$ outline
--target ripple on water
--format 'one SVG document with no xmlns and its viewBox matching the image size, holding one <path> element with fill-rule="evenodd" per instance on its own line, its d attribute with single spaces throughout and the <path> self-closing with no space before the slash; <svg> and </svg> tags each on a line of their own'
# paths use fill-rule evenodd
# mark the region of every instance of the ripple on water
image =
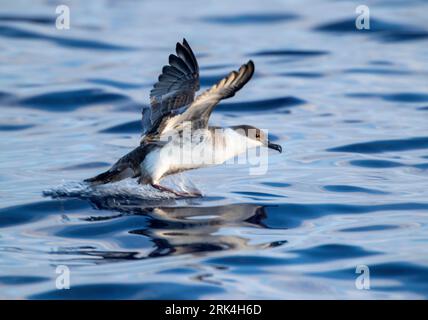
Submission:
<svg viewBox="0 0 428 320">
<path fill-rule="evenodd" d="M 144 87 L 144 85 L 142 84 L 133 83 L 115 80 L 113 79 L 96 78 L 93 78 L 86 80 L 90 83 L 92 83 L 100 85 L 104 85 L 109 87 L 113 87 L 113 88 L 126 90 L 127 89 L 138 89 Z"/>
<path fill-rule="evenodd" d="M 318 72 L 306 72 L 300 71 L 302 72 L 291 72 L 281 73 L 278 75 L 285 77 L 292 77 L 308 79 L 314 79 L 321 78 L 325 76 L 325 74 Z"/>
<path fill-rule="evenodd" d="M 334 152 L 342 152 L 361 153 L 370 154 L 386 152 L 397 151 L 402 151 L 424 149 L 428 149 L 428 137 L 411 137 L 413 138 L 401 139 L 381 140 L 358 143 L 351 144 L 333 148 L 327 149 L 327 151 Z"/>
<path fill-rule="evenodd" d="M 292 107 L 306 103 L 307 102 L 302 99 L 291 96 L 268 99 L 252 101 L 243 102 L 227 103 L 222 103 L 217 106 L 215 110 L 224 111 L 239 111 L 243 112 L 256 111 L 261 111 L 291 107 Z"/>
<path fill-rule="evenodd" d="M 378 290 L 386 292 L 410 292 L 419 294 L 426 298 L 428 294 L 426 290 L 428 286 L 428 267 L 406 262 L 390 262 L 388 263 L 369 264 L 371 281 L 370 286 L 370 290 Z M 355 279 L 355 268 L 337 269 L 336 270 L 310 273 L 311 275 L 324 278 L 335 279 L 348 280 L 354 283 Z M 382 280 L 387 280 L 389 284 L 382 284 Z"/>
<path fill-rule="evenodd" d="M 107 103 L 111 104 L 114 103 L 132 103 L 132 100 L 128 97 L 122 94 L 107 92 L 101 89 L 86 89 L 63 91 L 52 92 L 36 95 L 21 99 L 19 102 L 20 105 L 26 106 L 42 110 L 58 112 L 72 111 L 85 106 L 96 104 Z"/>
<path fill-rule="evenodd" d="M 401 227 L 394 225 L 366 225 L 368 226 L 364 226 L 354 227 L 341 229 L 338 231 L 343 232 L 369 232 L 384 231 L 389 230 L 398 229 Z"/>
<path fill-rule="evenodd" d="M 211 23 L 230 25 L 241 25 L 252 24 L 250 25 L 259 24 L 267 24 L 284 22 L 298 19 L 298 15 L 291 13 L 277 13 L 273 12 L 271 13 L 243 14 L 235 15 L 225 15 L 209 16 L 202 18 L 203 21 Z"/>
<path fill-rule="evenodd" d="M 50 280 L 49 278 L 36 276 L 0 276 L 0 284 L 11 286 L 18 285 L 25 285 L 39 283 L 44 282 Z"/>
<path fill-rule="evenodd" d="M 389 193 L 379 190 L 355 186 L 347 185 L 326 185 L 322 187 L 328 191 L 336 192 L 351 193 L 355 192 L 359 193 L 376 194 L 387 194 Z"/>
<path fill-rule="evenodd" d="M 114 134 L 121 133 L 141 133 L 142 131 L 142 123 L 141 119 L 136 121 L 132 121 L 117 125 L 104 129 L 99 132 L 104 133 L 116 133 Z"/>
<path fill-rule="evenodd" d="M 54 17 L 46 15 L 47 16 L 39 15 L 33 15 L 35 14 L 29 15 L 7 14 L 1 14 L 0 17 L 0 21 L 5 22 L 22 22 L 35 24 L 50 25 L 54 24 L 56 19 Z"/>
<path fill-rule="evenodd" d="M 80 164 L 64 167 L 59 170 L 75 170 L 90 169 L 107 167 L 111 165 L 110 163 L 104 162 L 89 162 L 81 164 Z"/>
<path fill-rule="evenodd" d="M 313 246 L 315 247 L 288 251 L 297 254 L 297 257 L 291 258 L 288 263 L 302 264 L 311 263 L 320 263 L 342 259 L 346 259 L 366 257 L 374 255 L 381 254 L 381 252 L 370 251 L 358 246 L 339 244 L 323 244 L 325 245 Z"/>
<path fill-rule="evenodd" d="M 75 199 L 66 199 L 64 200 L 58 200 L 37 202 L 9 207 L 3 208 L 0 209 L 0 228 L 8 227 L 33 222 L 42 219 L 47 216 L 53 214 L 57 214 L 66 210 L 79 210 L 91 207 L 86 201 Z"/>
<path fill-rule="evenodd" d="M 354 166 L 369 168 L 385 168 L 383 169 L 389 168 L 393 168 L 405 166 L 405 165 L 399 162 L 386 160 L 352 160 L 348 162 Z"/>
<path fill-rule="evenodd" d="M 364 98 L 378 98 L 382 99 L 386 101 L 395 102 L 404 102 L 411 103 L 428 102 L 428 94 L 415 92 L 404 92 L 384 94 L 371 93 L 367 93 L 363 92 L 364 93 L 349 93 L 345 95 L 348 97 L 361 99 Z"/>
<path fill-rule="evenodd" d="M 0 124 L 0 131 L 18 131 L 28 129 L 33 127 L 36 125 L 30 124 Z"/>
<path fill-rule="evenodd" d="M 98 284 L 74 285 L 72 290 L 54 290 L 30 296 L 30 299 L 52 300 L 61 299 L 69 299 L 73 300 L 88 299 L 142 299 L 146 300 L 173 299 L 199 299 L 206 295 L 224 292 L 224 290 L 218 286 L 202 284 L 196 285 L 191 285 L 167 282 L 154 282 L 147 281 L 139 283 L 114 283 Z M 183 297 L 183 292 L 187 293 Z"/>
<path fill-rule="evenodd" d="M 354 35 L 366 35 L 375 37 L 381 41 L 392 42 L 398 42 L 418 40 L 423 40 L 428 38 L 428 32 L 425 30 L 415 26 L 393 23 L 370 17 L 370 30 L 357 30 L 355 26 L 355 18 L 345 19 L 333 22 L 330 22 L 316 26 L 314 30 L 323 32 L 338 33 L 348 33 Z"/>
<path fill-rule="evenodd" d="M 320 56 L 329 54 L 329 52 L 328 51 L 316 50 L 298 50 L 284 49 L 282 50 L 263 50 L 251 53 L 250 56 L 268 56 L 266 57 L 274 56 L 272 57 L 279 56 L 284 56 L 303 57 L 301 58 L 316 56 Z"/>
<path fill-rule="evenodd" d="M 0 37 L 19 39 L 36 40 L 44 41 L 52 43 L 60 46 L 86 50 L 129 50 L 134 49 L 130 47 L 112 44 L 95 40 L 79 39 L 60 36 L 56 36 L 50 35 L 45 34 L 34 31 L 30 31 L 26 29 L 13 26 L 0 25 Z"/>
<path fill-rule="evenodd" d="M 358 205 L 331 203 L 329 204 L 299 204 L 289 203 L 266 207 L 266 219 L 263 220 L 263 224 L 268 228 L 277 229 L 284 229 L 295 228 L 301 225 L 306 220 L 313 219 L 329 215 L 338 214 L 346 215 L 347 214 L 363 214 L 382 211 L 399 211 L 403 210 L 410 211 L 418 211 L 428 209 L 428 203 L 409 202 L 407 203 L 396 203 L 372 205 Z"/>
</svg>

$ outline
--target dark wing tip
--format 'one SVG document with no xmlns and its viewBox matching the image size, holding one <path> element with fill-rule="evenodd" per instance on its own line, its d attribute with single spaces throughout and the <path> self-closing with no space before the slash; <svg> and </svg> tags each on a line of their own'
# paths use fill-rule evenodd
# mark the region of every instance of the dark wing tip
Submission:
<svg viewBox="0 0 428 320">
<path fill-rule="evenodd" d="M 191 57 L 193 63 L 195 67 L 197 72 L 199 72 L 199 68 L 197 60 L 195 55 L 189 44 L 185 38 L 183 38 L 182 45 L 185 49 L 186 48 Z"/>
<path fill-rule="evenodd" d="M 253 75 L 255 70 L 255 66 L 253 61 L 251 59 L 246 63 L 248 64 L 246 64 L 249 69 L 250 69 L 250 73 L 249 77 L 250 79 Z"/>
<path fill-rule="evenodd" d="M 239 89 L 238 90 L 244 86 L 252 77 L 254 73 L 255 69 L 255 68 L 254 64 L 252 60 L 249 60 L 247 63 L 243 64 L 239 70 L 240 76 L 239 74 L 238 79 L 236 79 L 237 84 L 236 84 Z"/>
<path fill-rule="evenodd" d="M 185 38 L 184 37 L 182 42 L 185 47 L 190 48 L 190 46 Z"/>
</svg>

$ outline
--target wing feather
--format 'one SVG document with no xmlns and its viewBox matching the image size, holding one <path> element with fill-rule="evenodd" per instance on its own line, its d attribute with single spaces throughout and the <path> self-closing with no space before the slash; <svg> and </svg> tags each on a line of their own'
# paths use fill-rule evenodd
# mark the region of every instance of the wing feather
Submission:
<svg viewBox="0 0 428 320">
<path fill-rule="evenodd" d="M 237 91 L 238 91 L 251 79 L 255 69 L 254 64 L 251 60 L 241 66 L 238 71 L 232 71 L 224 78 L 196 98 L 186 111 L 175 120 L 177 126 L 180 122 L 189 121 L 195 122 L 191 127 L 195 128 L 207 127 L 210 115 L 215 107 L 222 99 L 226 99 L 234 96 Z"/>
<path fill-rule="evenodd" d="M 162 69 L 162 73 L 158 76 L 158 82 L 154 84 L 153 88 L 150 93 L 150 98 L 151 106 L 143 109 L 142 113 L 143 117 L 143 135 L 152 132 L 157 131 L 156 127 L 161 124 L 163 118 L 167 118 L 173 113 L 184 106 L 188 105 L 194 100 L 195 92 L 200 88 L 199 79 L 199 67 L 196 59 L 187 41 L 183 38 L 183 43 L 177 43 L 176 48 L 176 55 L 172 54 L 169 57 L 169 65 L 165 65 Z"/>
</svg>

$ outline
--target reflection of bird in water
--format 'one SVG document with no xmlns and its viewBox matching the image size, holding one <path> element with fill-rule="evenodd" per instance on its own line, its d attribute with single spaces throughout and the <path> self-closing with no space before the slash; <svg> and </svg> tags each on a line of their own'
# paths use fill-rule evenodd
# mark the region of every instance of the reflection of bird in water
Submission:
<svg viewBox="0 0 428 320">
<path fill-rule="evenodd" d="M 246 237 L 244 233 L 239 234 L 235 232 L 241 228 L 265 228 L 262 222 L 266 215 L 264 207 L 252 204 L 235 204 L 211 207 L 161 207 L 129 205 L 117 205 L 113 208 L 121 211 L 121 215 L 106 217 L 92 217 L 85 220 L 92 221 L 106 220 L 129 215 L 144 215 L 150 218 L 147 225 L 139 229 L 129 230 L 129 233 L 142 235 L 150 238 L 155 245 L 155 249 L 146 256 L 140 258 L 161 256 L 221 250 L 240 250 L 271 247 L 280 243 L 250 244 L 250 237 Z M 112 209 L 111 203 L 98 204 L 99 209 Z M 233 228 L 234 233 L 228 233 L 228 228 Z"/>
<path fill-rule="evenodd" d="M 162 256 L 170 254 L 182 254 L 195 252 L 199 252 L 223 250 L 238 250 L 247 249 L 255 247 L 266 247 L 270 244 L 256 245 L 249 245 L 249 239 L 242 235 L 232 234 L 228 234 L 224 232 L 224 228 L 252 228 L 261 226 L 261 220 L 266 216 L 263 207 L 249 204 L 234 205 L 213 207 L 182 207 L 174 208 L 170 207 L 160 208 L 154 208 L 148 215 L 153 219 L 150 223 L 149 228 L 145 229 L 130 231 L 135 234 L 141 234 L 150 237 L 157 247 L 154 251 L 150 253 L 150 256 Z"/>
<path fill-rule="evenodd" d="M 228 128 L 213 127 L 208 125 L 209 118 L 216 105 L 222 100 L 232 97 L 250 80 L 254 72 L 254 65 L 251 60 L 240 67 L 238 71 L 233 71 L 216 84 L 195 98 L 195 93 L 200 87 L 198 63 L 194 54 L 187 41 L 183 39 L 183 43 L 176 43 L 176 55 L 170 54 L 169 59 L 169 65 L 164 66 L 158 81 L 150 92 L 151 107 L 143 109 L 143 137 L 139 146 L 120 159 L 107 171 L 85 181 L 95 185 L 104 184 L 130 178 L 138 178 L 138 182 L 142 184 L 149 184 L 158 190 L 170 192 L 179 196 L 197 196 L 201 194 L 178 192 L 159 184 L 160 180 L 169 175 L 184 171 L 223 163 L 251 148 L 264 146 L 281 152 L 281 146 L 270 142 L 266 133 L 260 129 L 249 125 L 241 125 Z"/>
</svg>

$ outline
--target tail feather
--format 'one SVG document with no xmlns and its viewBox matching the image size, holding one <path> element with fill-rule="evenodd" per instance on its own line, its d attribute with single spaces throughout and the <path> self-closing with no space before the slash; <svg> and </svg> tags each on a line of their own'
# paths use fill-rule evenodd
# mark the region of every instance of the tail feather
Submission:
<svg viewBox="0 0 428 320">
<path fill-rule="evenodd" d="M 131 168 L 127 167 L 127 168 L 121 170 L 119 169 L 111 169 L 96 176 L 91 178 L 85 179 L 84 181 L 89 183 L 92 185 L 99 185 L 122 180 L 129 177 L 133 177 L 134 176 L 134 172 Z"/>
</svg>

